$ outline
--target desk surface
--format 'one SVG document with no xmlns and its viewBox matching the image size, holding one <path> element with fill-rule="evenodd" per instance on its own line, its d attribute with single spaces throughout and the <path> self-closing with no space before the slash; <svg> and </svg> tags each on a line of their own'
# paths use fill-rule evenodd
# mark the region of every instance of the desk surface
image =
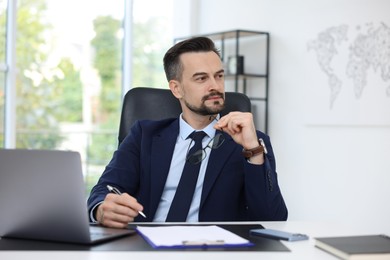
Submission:
<svg viewBox="0 0 390 260">
<path fill-rule="evenodd" d="M 105 260 L 109 259 L 122 260 L 136 259 L 139 260 L 149 260 L 155 257 L 161 260 L 182 260 L 184 253 L 186 260 L 205 259 L 203 260 L 212 259 L 237 260 L 237 258 L 248 260 L 265 258 L 270 260 L 275 259 L 336 259 L 335 257 L 319 249 L 314 246 L 314 237 L 327 236 L 361 235 L 370 234 L 383 234 L 390 235 L 390 223 L 344 223 L 304 222 L 289 221 L 285 222 L 257 222 L 267 228 L 269 228 L 294 232 L 304 233 L 310 236 L 310 240 L 295 242 L 283 242 L 292 252 L 195 252 L 161 252 L 157 251 L 145 252 L 106 251 L 102 252 L 92 251 L 0 251 L 0 259 L 13 259 L 18 260 L 22 259 L 37 260 L 50 260 L 54 259 L 59 260 L 82 260 L 86 259 L 91 260 Z"/>
</svg>

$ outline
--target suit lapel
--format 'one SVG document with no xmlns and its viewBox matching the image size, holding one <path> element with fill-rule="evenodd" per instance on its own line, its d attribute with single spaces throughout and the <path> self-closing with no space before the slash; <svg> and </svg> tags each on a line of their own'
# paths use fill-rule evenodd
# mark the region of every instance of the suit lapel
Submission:
<svg viewBox="0 0 390 260">
<path fill-rule="evenodd" d="M 226 133 L 221 133 L 224 135 L 225 139 L 224 143 L 217 149 L 212 149 L 210 155 L 204 180 L 201 198 L 200 208 L 202 208 L 203 204 L 211 190 L 224 165 L 228 158 L 236 147 L 234 140 Z M 219 149 L 223 149 L 223 152 L 219 152 Z"/>
<path fill-rule="evenodd" d="M 152 215 L 154 215 L 160 201 L 161 197 L 165 184 L 169 171 L 171 161 L 173 154 L 174 149 L 179 131 L 179 125 L 178 120 L 175 120 L 169 127 L 165 128 L 160 132 L 156 134 L 152 137 L 151 152 L 151 166 L 150 179 L 151 186 L 150 190 L 151 194 L 150 201 Z"/>
</svg>

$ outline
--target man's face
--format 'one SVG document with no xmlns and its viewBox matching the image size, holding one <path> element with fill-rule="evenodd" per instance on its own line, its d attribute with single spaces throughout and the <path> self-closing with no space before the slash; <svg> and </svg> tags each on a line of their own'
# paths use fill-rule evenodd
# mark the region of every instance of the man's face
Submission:
<svg viewBox="0 0 390 260">
<path fill-rule="evenodd" d="M 185 53 L 180 56 L 183 67 L 182 79 L 180 83 L 179 83 L 182 96 L 181 100 L 184 102 L 186 108 L 199 115 L 211 115 L 219 113 L 224 107 L 224 72 L 220 58 L 215 52 L 198 52 L 194 53 Z"/>
</svg>

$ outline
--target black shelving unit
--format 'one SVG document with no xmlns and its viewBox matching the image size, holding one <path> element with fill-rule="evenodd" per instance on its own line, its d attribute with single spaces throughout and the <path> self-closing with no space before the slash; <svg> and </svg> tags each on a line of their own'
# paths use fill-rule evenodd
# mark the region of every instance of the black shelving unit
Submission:
<svg viewBox="0 0 390 260">
<path fill-rule="evenodd" d="M 225 70 L 225 84 L 230 82 L 234 83 L 232 87 L 235 92 L 240 92 L 246 94 L 251 100 L 253 104 L 259 103 L 261 107 L 257 107 L 258 109 L 254 109 L 253 113 L 256 119 L 258 114 L 264 116 L 260 116 L 262 123 L 257 122 L 257 128 L 262 129 L 266 134 L 268 131 L 268 91 L 269 84 L 268 80 L 269 70 L 269 32 L 245 30 L 234 30 L 205 34 L 195 35 L 187 37 L 183 37 L 174 39 L 175 42 L 197 36 L 204 36 L 213 40 L 220 49 L 222 62 L 227 66 L 228 61 L 233 57 L 243 57 L 243 70 L 235 73 L 229 73 L 228 69 Z"/>
</svg>

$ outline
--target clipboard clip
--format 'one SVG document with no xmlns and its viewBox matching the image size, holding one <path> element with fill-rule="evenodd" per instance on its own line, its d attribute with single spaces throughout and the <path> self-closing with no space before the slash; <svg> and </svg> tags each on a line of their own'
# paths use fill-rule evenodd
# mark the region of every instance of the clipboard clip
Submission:
<svg viewBox="0 0 390 260">
<path fill-rule="evenodd" d="M 182 244 L 185 246 L 220 246 L 225 244 L 225 241 L 223 240 L 209 240 L 203 239 L 205 240 L 188 240 L 182 241 Z"/>
</svg>

